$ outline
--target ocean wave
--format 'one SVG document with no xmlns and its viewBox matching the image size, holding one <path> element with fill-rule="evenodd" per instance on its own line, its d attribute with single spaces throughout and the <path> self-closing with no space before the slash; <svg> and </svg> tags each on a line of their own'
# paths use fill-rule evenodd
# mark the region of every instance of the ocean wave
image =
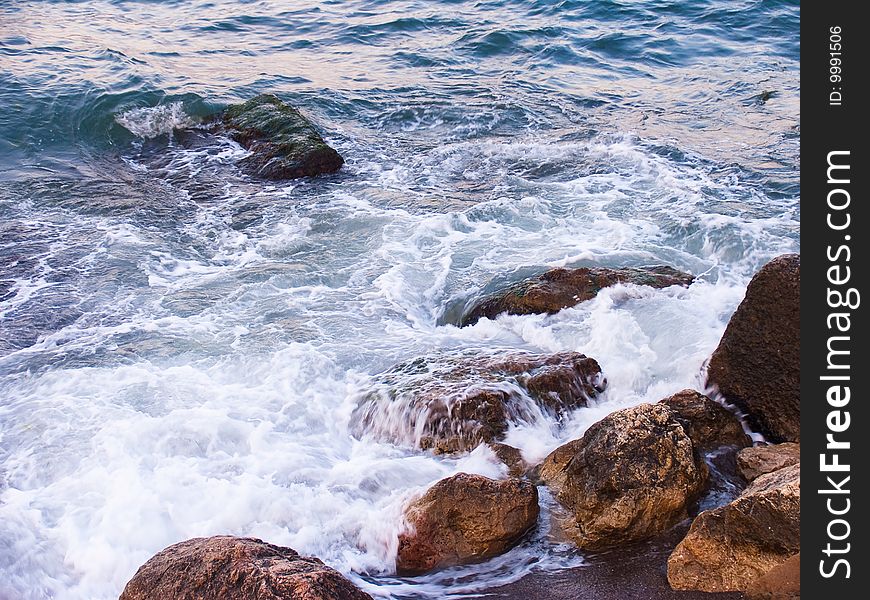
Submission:
<svg viewBox="0 0 870 600">
<path fill-rule="evenodd" d="M 130 109 L 115 115 L 115 121 L 124 127 L 136 136 L 147 139 L 169 134 L 176 130 L 192 128 L 198 125 L 200 121 L 187 113 L 181 102 L 173 102 L 155 107 L 140 107 Z"/>
<path fill-rule="evenodd" d="M 434 4 L 356 0 L 288 10 L 280 1 L 155 3 L 144 17 L 120 2 L 22 2 L 0 6 L 17 28 L 0 42 L 0 301 L 0 591 L 0 597 L 114 599 L 139 565 L 165 546 L 184 538 L 221 533 L 257 536 L 319 557 L 380 598 L 475 595 L 534 570 L 554 570 L 585 564 L 582 554 L 549 538 L 547 520 L 518 547 L 497 559 L 410 579 L 394 576 L 394 559 L 403 504 L 437 480 L 463 470 L 499 478 L 505 470 L 486 447 L 451 459 L 350 435 L 356 401 L 375 375 L 421 355 L 579 351 L 597 359 L 610 385 L 597 401 L 558 420 L 541 415 L 510 427 L 505 440 L 534 462 L 617 408 L 655 401 L 685 387 L 704 389 L 703 368 L 754 272 L 773 255 L 799 249 L 797 2 L 781 1 L 723 3 L 443 0 Z M 271 91 L 304 112 L 347 161 L 335 176 L 279 182 L 258 181 L 236 167 L 247 150 L 201 125 L 227 105 Z M 698 276 L 689 288 L 654 289 L 615 284 L 591 300 L 551 315 L 502 315 L 459 329 L 442 317 L 453 303 L 552 267 L 646 265 L 664 262 Z"/>
</svg>

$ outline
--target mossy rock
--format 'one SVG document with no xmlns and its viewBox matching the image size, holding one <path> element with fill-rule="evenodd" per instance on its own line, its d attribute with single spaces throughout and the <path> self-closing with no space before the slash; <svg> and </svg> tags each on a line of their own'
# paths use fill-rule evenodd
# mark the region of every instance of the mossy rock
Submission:
<svg viewBox="0 0 870 600">
<path fill-rule="evenodd" d="M 267 179 L 288 179 L 313 176 L 337 171 L 343 165 L 344 159 L 335 150 L 326 144 L 311 122 L 298 111 L 271 94 L 262 94 L 242 104 L 229 106 L 223 116 L 223 124 L 231 137 L 251 152 L 249 156 L 241 160 L 239 164 L 252 175 Z"/>
</svg>

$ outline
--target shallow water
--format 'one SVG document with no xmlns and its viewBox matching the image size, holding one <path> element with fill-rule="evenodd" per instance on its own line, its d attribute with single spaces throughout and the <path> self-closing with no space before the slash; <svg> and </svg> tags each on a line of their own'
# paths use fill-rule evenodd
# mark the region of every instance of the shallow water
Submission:
<svg viewBox="0 0 870 600">
<path fill-rule="evenodd" d="M 560 424 L 545 417 L 513 428 L 506 439 L 534 461 L 614 409 L 704 384 L 701 371 L 754 272 L 772 256 L 799 249 L 798 2 L 436 2 L 218 2 L 15 2 L 0 7 L 0 340 L 0 598 L 115 598 L 141 563 L 166 545 L 191 537 L 225 533 L 254 536 L 319 556 L 378 597 L 427 598 L 469 594 L 530 572 L 582 564 L 583 556 L 548 540 L 546 523 L 519 548 L 486 563 L 407 580 L 391 577 L 402 503 L 439 478 L 462 470 L 499 477 L 503 470 L 485 448 L 455 459 L 440 458 L 349 434 L 355 400 L 375 375 L 406 359 L 433 353 L 576 350 L 598 359 L 610 384 L 602 399 Z M 223 106 L 261 92 L 275 92 L 310 116 L 348 162 L 336 176 L 280 183 L 249 180 L 234 164 L 246 152 L 231 141 L 180 134 Z M 631 266 L 665 263 L 699 276 L 690 288 L 611 287 L 589 302 L 551 316 L 504 316 L 461 329 L 439 323 L 446 307 L 497 278 L 514 278 L 552 266 Z"/>
</svg>

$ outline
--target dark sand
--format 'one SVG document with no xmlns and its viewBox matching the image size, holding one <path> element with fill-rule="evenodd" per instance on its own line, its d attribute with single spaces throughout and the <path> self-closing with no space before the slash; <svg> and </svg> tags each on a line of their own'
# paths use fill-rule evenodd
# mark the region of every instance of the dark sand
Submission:
<svg viewBox="0 0 870 600">
<path fill-rule="evenodd" d="M 533 573 L 514 583 L 487 591 L 482 597 L 518 600 L 740 600 L 743 596 L 739 593 L 678 592 L 670 589 L 666 577 L 667 559 L 671 551 L 685 534 L 688 526 L 682 526 L 663 537 L 650 542 L 615 552 L 601 554 L 590 557 L 588 566 L 557 573 Z"/>
</svg>

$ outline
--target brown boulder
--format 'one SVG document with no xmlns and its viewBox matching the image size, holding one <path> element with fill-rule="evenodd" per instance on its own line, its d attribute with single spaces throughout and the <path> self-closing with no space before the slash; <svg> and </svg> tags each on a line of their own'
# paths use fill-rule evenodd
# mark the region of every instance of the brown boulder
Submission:
<svg viewBox="0 0 870 600">
<path fill-rule="evenodd" d="M 761 475 L 765 474 L 796 464 L 800 462 L 800 444 L 787 442 L 768 446 L 759 446 L 742 449 L 737 455 L 737 472 L 748 481 L 752 481 Z"/>
<path fill-rule="evenodd" d="M 536 277 L 524 280 L 476 302 L 460 317 L 459 326 L 471 325 L 484 317 L 492 319 L 502 313 L 517 315 L 536 314 L 551 314 L 595 297 L 601 289 L 620 283 L 626 283 L 661 288 L 677 285 L 686 286 L 692 283 L 694 277 L 667 266 L 654 266 L 637 268 L 554 268 Z"/>
<path fill-rule="evenodd" d="M 514 353 L 499 357 L 470 355 L 426 357 L 399 365 L 381 376 L 381 382 L 362 398 L 352 416 L 351 427 L 355 436 L 371 435 L 377 438 L 432 450 L 438 454 L 470 450 L 483 442 L 497 442 L 503 438 L 510 424 L 519 421 L 534 421 L 542 411 L 556 416 L 567 410 L 583 406 L 603 389 L 606 383 L 595 360 L 573 351 L 549 355 Z"/>
<path fill-rule="evenodd" d="M 208 538 L 195 538 L 168 547 L 147 561 L 127 584 L 119 600 L 235 600 L 243 598 L 253 600 L 372 600 L 370 596 L 359 589 L 337 571 L 325 565 L 317 558 L 301 556 L 292 549 L 268 544 L 258 539 L 227 536 L 217 536 Z"/>
<path fill-rule="evenodd" d="M 671 408 L 661 404 L 642 404 L 631 408 L 616 411 L 592 426 L 579 441 L 561 449 L 563 456 L 552 457 L 553 474 L 545 477 L 560 487 L 556 498 L 572 515 L 565 524 L 566 533 L 583 549 L 601 550 L 654 536 L 687 517 L 687 505 L 699 495 L 706 481 L 707 469 Z M 560 472 L 557 467 L 572 450 L 574 454 Z"/>
<path fill-rule="evenodd" d="M 539 512 L 537 488 L 527 480 L 513 479 L 497 481 L 478 475 L 461 473 L 436 483 L 419 499 L 410 504 L 404 512 L 410 530 L 400 536 L 396 564 L 397 573 L 405 575 L 420 574 L 431 570 L 479 561 L 501 554 L 515 545 L 536 523 Z"/>
<path fill-rule="evenodd" d="M 767 573 L 752 583 L 746 591 L 746 600 L 800 600 L 800 552 L 789 558 L 784 562 L 776 566 Z"/>
<path fill-rule="evenodd" d="M 744 299 L 732 317 L 716 350 L 711 357 L 708 370 L 708 383 L 716 386 L 729 402 L 733 402 L 744 411 L 751 426 L 773 442 L 800 441 L 800 311 L 800 257 L 795 253 L 775 258 L 763 267 L 750 282 Z"/>
<path fill-rule="evenodd" d="M 713 592 L 746 590 L 752 582 L 762 576 L 800 550 L 800 465 L 797 464 L 759 477 L 736 499 L 727 505 L 701 513 L 693 522 L 687 535 L 674 550 L 668 561 L 668 581 L 673 589 Z"/>
<path fill-rule="evenodd" d="M 706 396 L 694 390 L 685 389 L 659 402 L 668 406 L 674 411 L 676 417 L 683 425 L 689 437 L 699 451 L 706 451 L 715 449 L 722 446 L 736 446 L 742 448 L 751 445 L 751 440 L 736 417 L 726 409 Z"/>
</svg>

